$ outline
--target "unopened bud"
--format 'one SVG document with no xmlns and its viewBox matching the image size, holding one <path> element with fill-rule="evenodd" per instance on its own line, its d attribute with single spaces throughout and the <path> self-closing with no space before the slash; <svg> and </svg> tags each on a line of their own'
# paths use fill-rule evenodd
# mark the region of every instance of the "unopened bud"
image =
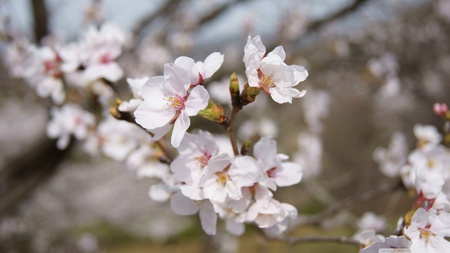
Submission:
<svg viewBox="0 0 450 253">
<path fill-rule="evenodd" d="M 233 97 L 233 95 L 238 96 L 239 96 L 239 81 L 237 77 L 236 73 L 232 73 L 230 77 L 229 88 L 231 96 Z"/>
<path fill-rule="evenodd" d="M 241 148 L 241 152 L 240 150 L 241 155 L 247 155 L 248 152 L 251 148 L 252 143 L 250 139 L 246 139 L 248 140 L 245 140 Z"/>
<path fill-rule="evenodd" d="M 217 123 L 221 124 L 225 122 L 227 118 L 222 107 L 219 105 L 214 104 L 211 100 L 209 100 L 208 105 L 205 109 L 201 110 L 199 113 L 201 116 L 211 121 L 217 122 Z"/>
<path fill-rule="evenodd" d="M 444 103 L 435 103 L 433 107 L 434 113 L 439 116 L 446 116 L 446 115 L 448 111 L 448 106 Z"/>
</svg>

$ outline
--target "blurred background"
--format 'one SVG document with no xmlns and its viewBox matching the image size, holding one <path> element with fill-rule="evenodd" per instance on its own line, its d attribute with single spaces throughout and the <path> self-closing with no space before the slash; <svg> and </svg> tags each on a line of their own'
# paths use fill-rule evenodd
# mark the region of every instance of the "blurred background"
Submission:
<svg viewBox="0 0 450 253">
<path fill-rule="evenodd" d="M 0 31 L 12 26 L 15 33 L 37 44 L 52 41 L 67 43 L 75 40 L 88 25 L 110 20 L 132 36 L 132 43 L 118 60 L 128 77 L 161 75 L 163 64 L 183 55 L 199 60 L 216 51 L 225 54 L 225 61 L 221 69 L 205 84 L 214 99 L 225 106 L 229 103 L 224 94 L 230 74 L 234 71 L 244 79 L 243 48 L 249 35 L 260 35 L 268 51 L 281 44 L 287 53 L 286 63 L 305 66 L 310 76 L 297 87 L 308 90 L 306 96 L 289 104 L 278 105 L 263 93 L 238 116 L 238 136 L 241 142 L 248 138 L 257 140 L 258 136 L 270 135 L 277 139 L 279 150 L 303 165 L 304 178 L 300 184 L 277 191 L 276 199 L 295 205 L 299 212 L 299 225 L 289 232 L 296 235 L 342 235 L 350 237 L 357 231 L 356 221 L 369 210 L 385 217 L 387 222 L 386 235 L 395 229 L 396 222 L 411 206 L 413 199 L 403 190 L 386 191 L 354 203 L 346 198 L 386 186 L 395 185 L 396 180 L 383 176 L 373 158 L 373 151 L 380 146 L 388 147 L 392 134 L 399 131 L 404 134 L 408 151 L 416 146 L 412 130 L 415 124 L 430 124 L 442 129 L 442 121 L 433 114 L 432 105 L 437 102 L 450 103 L 450 0 L 280 0 L 157 0 L 153 1 L 85 0 L 79 1 L 57 0 L 0 0 Z M 218 235 L 211 237 L 204 235 L 197 218 L 174 215 L 168 204 L 154 202 L 147 196 L 151 180 L 137 178 L 136 173 L 126 169 L 124 163 L 100 156 L 93 158 L 82 151 L 81 145 L 75 144 L 60 152 L 46 136 L 49 103 L 35 95 L 33 89 L 21 79 L 13 78 L 9 70 L 8 61 L 4 61 L 0 75 L 0 252 L 278 252 L 358 252 L 354 246 L 329 243 L 292 245 L 267 241 L 250 225 L 242 237 L 229 236 L 220 225 Z M 308 222 L 308 218 L 347 201 L 350 206 L 331 214 L 319 222 Z M 198 117 L 190 128 L 205 128 L 217 134 L 223 134 L 222 130 Z M 0 48 L 4 59 L 8 41 L 4 37 Z M 125 78 L 117 84 L 127 88 Z"/>
</svg>

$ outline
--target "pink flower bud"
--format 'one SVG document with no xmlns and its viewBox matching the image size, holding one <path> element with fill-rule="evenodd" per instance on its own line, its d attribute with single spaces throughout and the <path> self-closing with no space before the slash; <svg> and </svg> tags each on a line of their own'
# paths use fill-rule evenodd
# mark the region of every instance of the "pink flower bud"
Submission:
<svg viewBox="0 0 450 253">
<path fill-rule="evenodd" d="M 436 115 L 442 116 L 445 115 L 445 114 L 448 110 L 448 106 L 444 103 L 435 103 L 433 107 L 433 109 Z"/>
</svg>

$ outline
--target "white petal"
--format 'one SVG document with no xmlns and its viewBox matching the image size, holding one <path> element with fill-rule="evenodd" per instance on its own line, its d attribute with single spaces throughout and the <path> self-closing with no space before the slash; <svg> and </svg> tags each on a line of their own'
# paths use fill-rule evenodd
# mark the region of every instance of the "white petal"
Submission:
<svg viewBox="0 0 450 253">
<path fill-rule="evenodd" d="M 224 60 L 224 55 L 218 52 L 215 52 L 211 54 L 204 60 L 203 67 L 201 71 L 201 74 L 204 79 L 206 79 L 212 76 L 221 66 Z"/>
<path fill-rule="evenodd" d="M 236 222 L 235 220 L 231 219 L 227 219 L 226 222 L 226 227 L 227 231 L 234 235 L 239 236 L 241 236 L 245 231 L 245 227 L 243 223 Z"/>
<path fill-rule="evenodd" d="M 185 103 L 185 110 L 188 116 L 193 116 L 197 115 L 199 111 L 205 109 L 208 104 L 209 98 L 210 98 L 209 94 L 206 89 L 202 86 L 197 86 L 192 89 L 186 102 Z"/>
<path fill-rule="evenodd" d="M 283 62 L 285 60 L 286 56 L 285 52 L 282 46 L 279 46 L 277 47 L 270 52 L 267 56 L 268 57 L 272 56 L 270 55 L 274 55 L 278 56 Z"/>
<path fill-rule="evenodd" d="M 173 147 L 177 148 L 180 144 L 186 132 L 190 125 L 190 120 L 186 113 L 182 112 L 181 112 L 174 124 L 174 126 L 171 139 L 171 143 Z"/>
<path fill-rule="evenodd" d="M 174 212 L 179 215 L 192 215 L 197 213 L 199 209 L 198 202 L 190 199 L 186 197 L 182 194 L 178 192 L 171 197 L 170 204 L 171 207 Z"/>
<path fill-rule="evenodd" d="M 203 230 L 209 235 L 215 235 L 216 233 L 217 216 L 215 212 L 212 204 L 208 201 L 202 201 L 202 206 L 199 212 L 201 223 Z"/>
</svg>

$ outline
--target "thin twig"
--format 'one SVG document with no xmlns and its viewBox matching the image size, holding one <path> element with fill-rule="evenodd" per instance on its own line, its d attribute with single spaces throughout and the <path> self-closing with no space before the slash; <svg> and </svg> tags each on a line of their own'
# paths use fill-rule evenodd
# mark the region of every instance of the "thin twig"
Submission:
<svg viewBox="0 0 450 253">
<path fill-rule="evenodd" d="M 344 209 L 346 209 L 357 204 L 361 203 L 386 194 L 391 193 L 397 190 L 402 188 L 403 186 L 400 181 L 396 183 L 388 185 L 384 184 L 370 191 L 368 191 L 358 195 L 351 196 L 333 205 L 325 211 L 317 215 L 309 217 L 306 221 L 298 225 L 313 224 L 320 224 L 325 218 L 333 215 Z"/>
<path fill-rule="evenodd" d="M 325 236 L 317 235 L 301 236 L 295 237 L 282 235 L 280 236 L 271 236 L 267 234 L 261 229 L 258 228 L 257 230 L 266 240 L 271 241 L 277 241 L 287 243 L 291 245 L 301 244 L 306 243 L 321 243 L 326 242 L 342 244 L 347 244 L 357 246 L 359 247 L 362 246 L 360 242 L 354 239 L 343 236 Z"/>
<path fill-rule="evenodd" d="M 239 150 L 237 144 L 236 138 L 234 134 L 234 124 L 238 113 L 241 109 L 241 108 L 237 106 L 233 106 L 232 113 L 230 118 L 227 122 L 226 126 L 226 130 L 230 140 L 233 150 L 234 154 L 237 155 L 239 154 Z"/>
</svg>

